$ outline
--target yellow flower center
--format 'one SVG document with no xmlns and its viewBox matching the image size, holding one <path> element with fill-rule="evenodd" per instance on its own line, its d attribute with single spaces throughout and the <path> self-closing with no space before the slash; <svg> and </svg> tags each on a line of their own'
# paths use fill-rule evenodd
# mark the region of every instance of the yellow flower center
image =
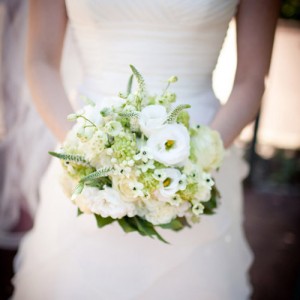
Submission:
<svg viewBox="0 0 300 300">
<path fill-rule="evenodd" d="M 165 149 L 167 150 L 171 149 L 174 145 L 175 144 L 175 140 L 167 140 L 165 144 Z"/>
<path fill-rule="evenodd" d="M 163 186 L 166 187 L 168 187 L 171 183 L 171 178 L 166 178 L 163 182 Z"/>
</svg>

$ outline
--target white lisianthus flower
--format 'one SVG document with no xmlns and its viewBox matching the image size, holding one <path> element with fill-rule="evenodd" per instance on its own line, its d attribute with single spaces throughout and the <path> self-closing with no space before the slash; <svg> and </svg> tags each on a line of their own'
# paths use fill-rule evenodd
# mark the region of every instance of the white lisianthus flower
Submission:
<svg viewBox="0 0 300 300">
<path fill-rule="evenodd" d="M 125 216 L 133 217 L 136 213 L 135 206 L 131 203 L 123 201 L 120 195 L 115 189 L 107 187 L 103 190 L 99 190 L 96 188 L 90 187 L 84 189 L 93 189 L 93 192 L 90 193 L 90 199 L 92 199 L 92 203 L 90 208 L 91 212 L 98 214 L 105 218 L 107 217 L 111 217 L 115 219 L 119 219 Z"/>
<path fill-rule="evenodd" d="M 210 129 L 209 127 L 203 126 L 197 126 L 196 130 L 191 139 L 191 156 L 196 162 L 204 171 L 209 172 L 218 168 L 221 164 L 224 157 L 224 147 L 222 141 L 218 132 Z"/>
<path fill-rule="evenodd" d="M 167 115 L 166 109 L 164 106 L 160 105 L 149 105 L 142 109 L 141 114 L 140 112 L 139 122 L 141 130 L 144 134 L 148 137 L 155 132 L 161 129 L 164 125 Z"/>
<path fill-rule="evenodd" d="M 147 147 L 149 147 L 155 160 L 159 162 L 168 166 L 172 166 L 182 164 L 188 159 L 190 152 L 190 138 L 189 133 L 185 126 L 178 124 L 169 124 L 164 126 L 163 130 L 161 130 L 152 134 L 147 141 Z"/>
</svg>

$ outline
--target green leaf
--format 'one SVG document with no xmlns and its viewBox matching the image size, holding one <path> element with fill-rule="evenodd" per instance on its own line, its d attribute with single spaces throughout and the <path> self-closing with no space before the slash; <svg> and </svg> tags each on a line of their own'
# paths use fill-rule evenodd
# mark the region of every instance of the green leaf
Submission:
<svg viewBox="0 0 300 300">
<path fill-rule="evenodd" d="M 131 221 L 130 223 L 130 218 L 126 217 L 125 217 L 121 219 L 118 219 L 118 222 L 119 224 L 126 233 L 137 231 L 138 231 L 137 227 L 135 227 L 132 223 Z"/>
<path fill-rule="evenodd" d="M 105 218 L 100 215 L 96 214 L 94 214 L 95 217 L 97 222 L 97 226 L 100 228 L 104 228 L 103 227 L 112 223 L 117 220 L 110 217 Z"/>
<path fill-rule="evenodd" d="M 99 178 L 108 176 L 108 174 L 114 169 L 110 167 L 105 167 L 100 169 L 80 179 L 80 182 L 83 183 L 85 182 L 94 180 Z"/>
<path fill-rule="evenodd" d="M 53 156 L 62 160 L 69 161 L 75 163 L 79 163 L 88 164 L 87 160 L 82 156 L 80 155 L 72 154 L 68 154 L 55 152 L 49 151 L 48 153 Z"/>
<path fill-rule="evenodd" d="M 175 218 L 177 219 L 173 219 L 170 223 L 157 225 L 160 227 L 164 229 L 170 229 L 175 231 L 179 231 L 183 229 L 184 227 L 184 225 L 179 218 Z"/>
<path fill-rule="evenodd" d="M 147 221 L 139 217 L 134 217 L 134 219 L 138 228 L 138 230 L 142 235 L 146 235 L 152 238 L 155 236 L 161 241 L 167 244 L 170 244 L 155 230 L 154 225 Z"/>
<path fill-rule="evenodd" d="M 75 188 L 72 194 L 71 199 L 72 200 L 74 200 L 76 197 L 77 196 L 82 192 L 84 188 L 84 184 L 83 183 L 79 183 Z"/>
<path fill-rule="evenodd" d="M 91 187 L 95 187 L 99 189 L 99 190 L 103 190 L 105 186 L 111 187 L 112 186 L 112 182 L 109 177 L 101 177 L 87 182 L 86 185 L 87 186 Z"/>
<path fill-rule="evenodd" d="M 79 207 L 77 210 L 77 216 L 79 216 L 83 214 L 84 214 L 80 209 Z"/>
<path fill-rule="evenodd" d="M 191 105 L 187 104 L 181 104 L 177 106 L 168 114 L 166 121 L 165 120 L 164 124 L 171 124 L 175 122 L 176 122 L 177 118 L 181 111 L 183 111 L 185 109 L 191 108 Z"/>
</svg>

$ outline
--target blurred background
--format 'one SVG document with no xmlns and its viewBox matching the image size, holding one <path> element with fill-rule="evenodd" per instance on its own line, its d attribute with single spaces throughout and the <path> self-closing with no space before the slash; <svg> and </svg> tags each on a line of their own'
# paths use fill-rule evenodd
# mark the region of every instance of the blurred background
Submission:
<svg viewBox="0 0 300 300">
<path fill-rule="evenodd" d="M 250 168 L 249 175 L 245 180 L 245 231 L 256 259 L 250 271 L 250 279 L 254 289 L 251 300 L 300 299 L 300 70 L 300 0 L 284 0 L 282 4 L 276 31 L 272 62 L 261 109 L 257 119 L 244 130 L 236 142 L 238 146 L 243 149 Z M 14 151 L 14 145 L 22 145 L 38 138 L 43 147 L 33 147 L 30 157 L 40 160 L 40 171 L 35 173 L 42 175 L 48 161 L 47 151 L 53 147 L 54 141 L 51 135 L 44 126 L 31 103 L 24 77 L 23 63 L 26 27 L 27 1 L 13 0 L 0 0 L 0 197 L 0 300 L 8 298 L 12 292 L 11 278 L 13 274 L 12 262 L 23 234 L 31 228 L 32 220 L 38 200 L 38 188 L 31 182 L 38 182 L 38 178 L 31 178 L 30 173 L 28 154 Z M 236 63 L 235 34 L 235 24 L 232 20 L 214 75 L 214 88 L 218 98 L 225 102 L 231 90 Z M 80 73 L 75 53 L 69 51 L 72 47 L 72 39 L 68 38 L 65 49 L 69 60 L 73 60 L 71 81 L 77 81 L 75 74 Z M 65 63 L 61 69 L 66 76 L 70 70 Z M 65 82 L 67 91 L 72 95 L 72 90 L 68 90 L 69 82 Z M 16 176 L 29 179 L 18 182 Z"/>
</svg>

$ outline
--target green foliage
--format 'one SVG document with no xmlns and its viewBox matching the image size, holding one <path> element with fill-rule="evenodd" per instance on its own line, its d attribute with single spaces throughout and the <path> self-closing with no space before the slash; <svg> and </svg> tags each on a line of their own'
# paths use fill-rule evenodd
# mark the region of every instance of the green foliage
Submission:
<svg viewBox="0 0 300 300">
<path fill-rule="evenodd" d="M 123 230 L 127 233 L 136 231 L 137 232 L 143 236 L 147 236 L 151 238 L 155 237 L 161 241 L 168 244 L 168 243 L 155 229 L 154 225 L 149 222 L 138 216 L 132 217 L 127 217 L 127 216 L 123 218 L 118 220 L 119 225 L 121 226 Z"/>
<path fill-rule="evenodd" d="M 183 229 L 185 227 L 185 223 L 184 225 L 182 218 L 176 217 L 178 218 L 173 219 L 170 223 L 157 225 L 160 227 L 164 229 L 170 229 L 175 231 L 179 231 Z"/>
<path fill-rule="evenodd" d="M 179 113 L 177 118 L 177 122 L 182 124 L 187 128 L 189 128 L 190 124 L 190 117 L 188 112 L 183 110 Z"/>
<path fill-rule="evenodd" d="M 186 188 L 187 189 L 178 191 L 179 196 L 184 200 L 187 201 L 192 201 L 194 199 L 196 192 L 197 194 L 198 188 L 198 183 L 189 183 L 186 187 Z"/>
<path fill-rule="evenodd" d="M 92 180 L 87 183 L 86 182 L 86 186 L 98 188 L 99 190 L 103 190 L 105 186 L 110 187 L 112 186 L 112 182 L 109 177 L 103 177 L 99 178 Z"/>
<path fill-rule="evenodd" d="M 112 223 L 117 220 L 110 217 L 105 218 L 100 215 L 96 214 L 94 214 L 94 215 L 96 219 L 97 225 L 99 228 L 103 228 L 103 227 Z"/>
<path fill-rule="evenodd" d="M 204 208 L 204 209 L 203 213 L 207 215 L 211 215 L 215 213 L 215 209 L 217 208 L 218 204 L 218 199 L 220 198 L 220 194 L 216 187 L 214 186 L 213 185 L 211 193 L 211 197 L 209 201 L 205 202 L 200 202 L 203 204 Z"/>
</svg>

